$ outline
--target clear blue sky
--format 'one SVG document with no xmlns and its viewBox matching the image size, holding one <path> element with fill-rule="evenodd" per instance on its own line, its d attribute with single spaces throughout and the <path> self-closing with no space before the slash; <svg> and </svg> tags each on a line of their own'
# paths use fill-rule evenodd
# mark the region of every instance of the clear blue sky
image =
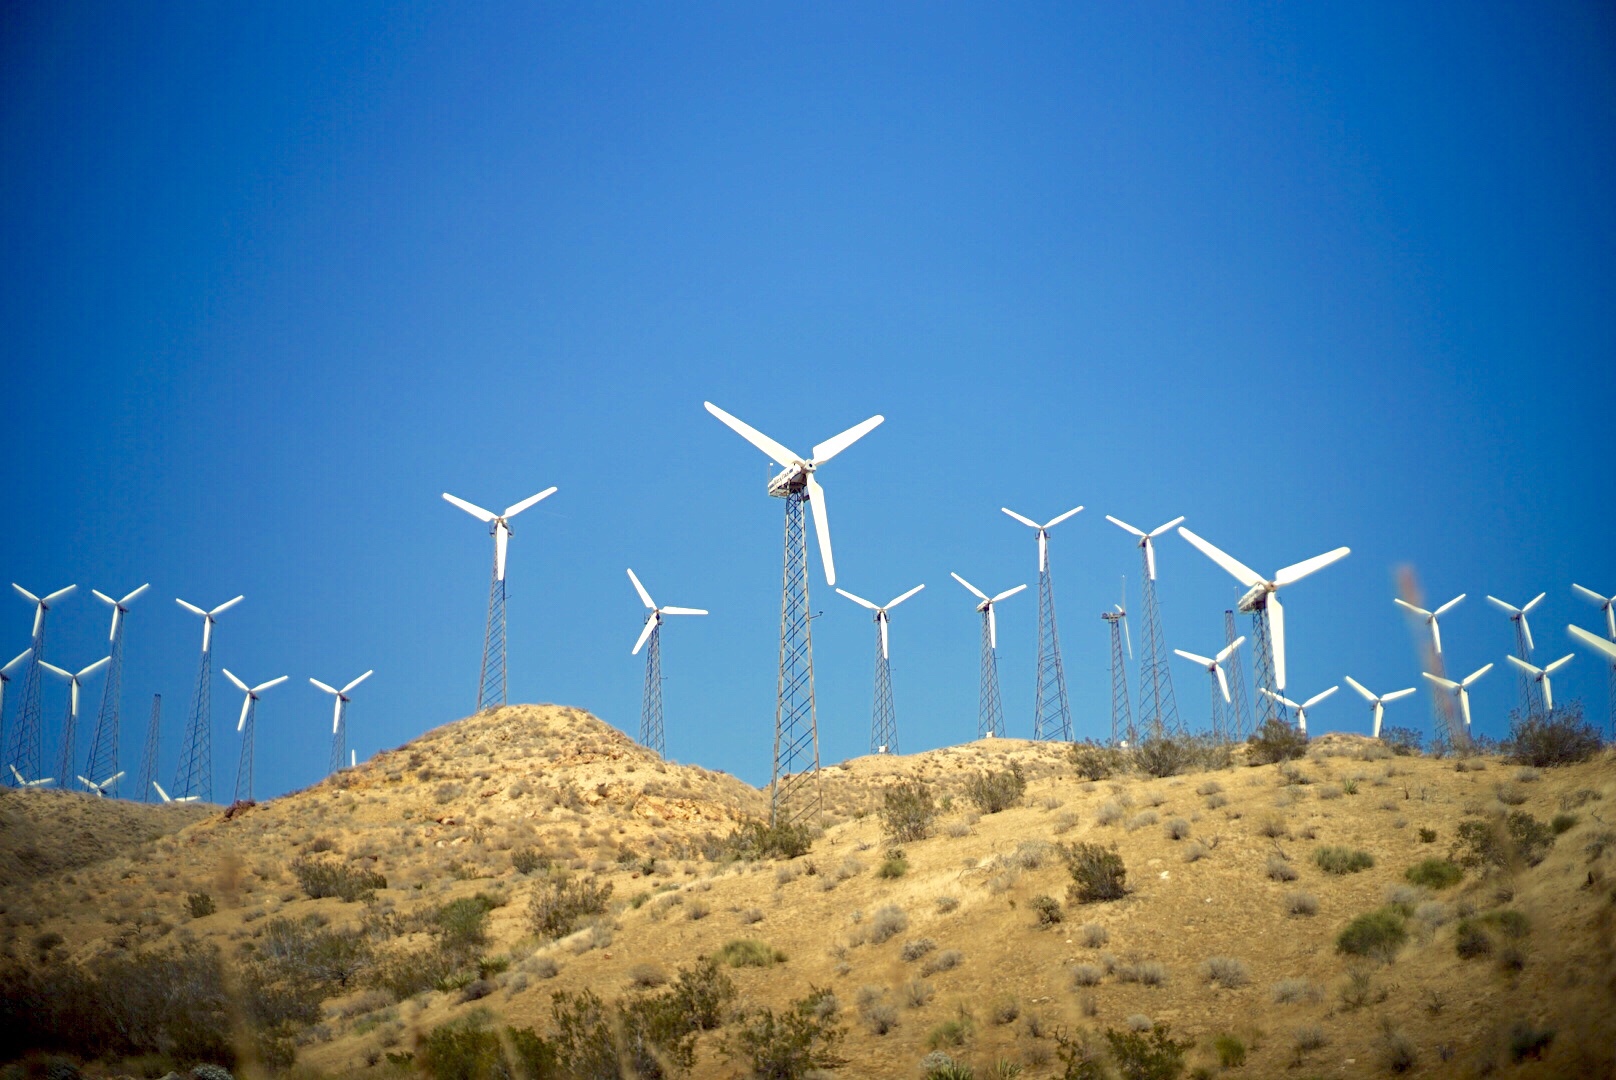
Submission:
<svg viewBox="0 0 1616 1080">
<path fill-rule="evenodd" d="M 1596 4 L 946 5 L 80 5 L 9 4 L 0 27 L 0 349 L 4 359 L 2 576 L 39 592 L 80 583 L 51 621 L 50 658 L 75 669 L 102 655 L 106 610 L 87 595 L 154 583 L 130 618 L 122 760 L 135 770 L 151 693 L 166 700 L 162 779 L 172 777 L 199 644 L 199 621 L 172 603 L 248 598 L 220 621 L 216 661 L 254 682 L 291 674 L 260 706 L 260 794 L 312 783 L 328 761 L 329 700 L 306 683 L 377 672 L 354 696 L 349 740 L 363 756 L 465 714 L 474 702 L 491 544 L 482 527 L 438 498 L 443 490 L 498 508 L 555 483 L 561 491 L 517 521 L 510 570 L 511 700 L 568 702 L 635 732 L 643 667 L 628 655 L 643 614 L 623 572 L 633 565 L 660 602 L 713 609 L 664 633 L 669 756 L 768 781 L 777 642 L 780 504 L 764 496 L 765 460 L 701 409 L 708 398 L 800 451 L 877 411 L 888 422 L 825 469 L 842 585 L 879 600 L 928 583 L 893 619 L 893 678 L 905 750 L 963 742 L 976 731 L 978 622 L 950 569 L 993 591 L 1035 578 L 1035 540 L 1000 505 L 1043 520 L 1081 502 L 1051 548 L 1078 734 L 1104 735 L 1109 719 L 1104 609 L 1137 556 L 1106 512 L 1148 527 L 1174 516 L 1263 572 L 1346 543 L 1352 556 L 1288 591 L 1292 690 L 1305 696 L 1350 674 L 1378 690 L 1420 684 L 1410 629 L 1392 604 L 1394 565 L 1414 563 L 1433 601 L 1471 594 L 1443 625 L 1451 666 L 1499 662 L 1474 694 L 1478 729 L 1499 735 L 1515 698 L 1508 623 L 1481 598 L 1549 594 L 1534 622 L 1543 660 L 1571 651 L 1564 624 L 1600 625 L 1569 583 L 1616 591 L 1610 446 L 1616 392 L 1616 17 Z M 863 612 L 825 588 L 815 559 L 814 622 L 823 756 L 834 762 L 868 747 L 872 626 Z M 1174 537 L 1161 544 L 1161 602 L 1169 646 L 1212 651 L 1238 587 Z M 1030 591 L 1002 608 L 1001 667 L 1010 734 L 1031 734 L 1036 605 Z M 226 798 L 235 773 L 237 692 L 215 683 L 215 793 Z M 1555 689 L 1605 715 L 1604 671 L 1580 652 Z M 1367 730 L 1368 710 L 1345 688 L 1312 717 L 1314 730 Z M 15 597 L 0 607 L 6 656 L 25 647 L 32 613 Z M 1175 668 L 1181 711 L 1204 716 L 1204 675 Z M 48 684 L 45 760 L 53 756 L 66 691 Z M 1428 727 L 1425 689 L 1387 722 Z"/>
</svg>

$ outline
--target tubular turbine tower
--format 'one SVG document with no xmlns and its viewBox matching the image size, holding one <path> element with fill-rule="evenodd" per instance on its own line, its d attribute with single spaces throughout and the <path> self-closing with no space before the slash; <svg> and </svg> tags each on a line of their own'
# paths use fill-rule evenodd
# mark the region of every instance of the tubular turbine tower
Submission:
<svg viewBox="0 0 1616 1080">
<path fill-rule="evenodd" d="M 808 563 L 803 504 L 810 502 L 827 585 L 836 584 L 824 490 L 816 477 L 816 470 L 885 420 L 879 414 L 813 447 L 812 457 L 804 458 L 708 401 L 703 403 L 706 410 L 784 469 L 767 483 L 768 495 L 784 500 L 784 530 L 779 668 L 770 797 L 770 824 L 817 820 L 822 810 L 808 587 Z"/>
<path fill-rule="evenodd" d="M 1001 508 L 1002 512 L 1037 532 L 1039 555 L 1039 645 L 1033 740 L 1050 739 L 1071 742 L 1073 737 L 1068 696 L 1059 646 L 1048 554 L 1048 532 L 1055 526 L 1083 510 L 1081 505 L 1041 525 L 1007 508 Z"/>
</svg>

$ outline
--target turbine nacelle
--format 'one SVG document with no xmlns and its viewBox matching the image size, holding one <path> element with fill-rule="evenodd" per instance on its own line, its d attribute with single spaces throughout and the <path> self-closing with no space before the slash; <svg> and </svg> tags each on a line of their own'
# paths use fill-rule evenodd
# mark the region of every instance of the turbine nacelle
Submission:
<svg viewBox="0 0 1616 1080">
<path fill-rule="evenodd" d="M 1552 712 L 1552 674 L 1567 664 L 1574 658 L 1574 654 L 1569 654 L 1540 668 L 1511 655 L 1505 658 L 1520 669 L 1535 682 L 1541 684 L 1544 696 L 1545 712 Z"/>
<path fill-rule="evenodd" d="M 444 499 L 491 526 L 491 532 L 495 539 L 495 576 L 500 581 L 504 581 L 509 538 L 513 534 L 508 521 L 559 489 L 553 486 L 508 507 L 503 513 L 497 514 L 446 492 L 441 494 Z"/>
<path fill-rule="evenodd" d="M 70 714 L 75 720 L 79 714 L 80 693 L 82 680 L 88 677 L 110 662 L 111 657 L 104 657 L 75 673 L 41 660 L 40 666 L 54 674 L 69 681 L 70 687 Z"/>
<path fill-rule="evenodd" d="M 1616 641 L 1616 597 L 1603 596 L 1589 589 L 1574 583 L 1572 588 L 1580 595 L 1598 605 L 1606 616 L 1607 624 L 1607 634 L 1610 640 Z"/>
<path fill-rule="evenodd" d="M 658 607 L 631 568 L 626 572 L 645 606 L 651 610 L 630 655 L 637 655 L 651 635 L 661 623 L 663 615 L 706 615 L 710 613 L 706 610 L 672 606 Z"/>
<path fill-rule="evenodd" d="M 990 649 L 996 649 L 996 627 L 995 604 L 1027 588 L 1025 583 L 990 597 L 956 573 L 950 572 L 951 576 L 982 601 L 976 605 L 975 610 L 984 614 L 988 628 Z"/>
<path fill-rule="evenodd" d="M 250 687 L 242 680 L 227 669 L 221 669 L 229 681 L 245 694 L 243 704 L 238 721 L 237 732 L 243 731 L 245 721 L 253 703 L 259 699 L 262 692 L 287 680 L 289 676 L 284 675 L 260 684 Z"/>
<path fill-rule="evenodd" d="M 1178 525 L 1185 519 L 1182 515 L 1150 531 L 1146 532 L 1111 515 L 1106 515 L 1107 520 L 1138 538 L 1138 546 L 1143 550 L 1146 564 L 1146 571 L 1150 580 L 1155 580 L 1156 574 L 1154 540 L 1168 530 Z"/>
<path fill-rule="evenodd" d="M 205 655 L 211 648 L 211 633 L 218 616 L 244 599 L 243 595 L 238 596 L 210 610 L 205 610 L 182 599 L 176 598 L 176 603 L 192 613 L 204 617 L 204 629 L 202 650 Z"/>
</svg>

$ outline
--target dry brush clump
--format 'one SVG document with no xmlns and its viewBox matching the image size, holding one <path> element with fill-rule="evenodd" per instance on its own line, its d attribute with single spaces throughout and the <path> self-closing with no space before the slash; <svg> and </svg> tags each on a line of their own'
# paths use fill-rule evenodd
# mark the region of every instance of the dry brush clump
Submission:
<svg viewBox="0 0 1616 1080">
<path fill-rule="evenodd" d="M 1121 857 L 1116 851 L 1093 843 L 1072 844 L 1059 847 L 1072 880 L 1068 887 L 1068 897 L 1078 903 L 1091 903 L 1118 900 L 1127 894 L 1125 866 Z"/>
</svg>

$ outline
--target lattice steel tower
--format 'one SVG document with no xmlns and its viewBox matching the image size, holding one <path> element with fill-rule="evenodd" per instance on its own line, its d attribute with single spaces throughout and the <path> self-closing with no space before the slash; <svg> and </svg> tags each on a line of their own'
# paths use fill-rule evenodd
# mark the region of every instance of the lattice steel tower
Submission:
<svg viewBox="0 0 1616 1080">
<path fill-rule="evenodd" d="M 1130 706 L 1126 666 L 1123 656 L 1123 641 L 1127 638 L 1129 654 L 1131 658 L 1131 636 L 1128 632 L 1125 609 L 1119 603 L 1114 611 L 1101 613 L 1101 617 L 1109 625 L 1111 668 L 1111 743 L 1114 747 L 1123 739 L 1129 747 L 1137 745 L 1137 735 Z"/>
<path fill-rule="evenodd" d="M 1515 638 L 1515 655 L 1526 664 L 1531 665 L 1534 645 L 1527 619 L 1528 613 L 1545 598 L 1546 593 L 1541 593 L 1526 604 L 1518 608 L 1490 595 L 1486 599 L 1508 615 L 1512 624 Z M 1544 703 L 1540 684 L 1529 674 L 1517 668 L 1520 708 L 1523 718 L 1544 713 Z"/>
<path fill-rule="evenodd" d="M 249 802 L 253 801 L 253 788 L 256 712 L 258 702 L 263 692 L 287 680 L 288 676 L 284 675 L 255 686 L 250 687 L 227 669 L 223 669 L 223 674 L 245 695 L 237 729 L 242 736 L 241 753 L 233 796 L 233 803 Z"/>
<path fill-rule="evenodd" d="M 876 625 L 875 646 L 875 682 L 872 715 L 870 753 L 899 753 L 898 738 L 890 676 L 889 657 L 889 614 L 891 610 L 923 589 L 923 584 L 911 589 L 881 607 L 838 586 L 837 592 L 874 613 L 872 622 Z"/>
<path fill-rule="evenodd" d="M 1259 727 L 1271 720 L 1276 720 L 1288 726 L 1292 724 L 1288 709 L 1278 698 L 1281 692 L 1276 688 L 1272 647 L 1265 603 L 1261 602 L 1250 611 L 1253 626 L 1254 680 L 1258 693 L 1255 701 L 1257 708 L 1256 721 Z"/>
<path fill-rule="evenodd" d="M 1041 525 L 1007 508 L 1001 508 L 1002 512 L 1036 531 L 1039 551 L 1039 645 L 1033 740 L 1053 739 L 1070 742 L 1073 738 L 1068 695 L 1059 645 L 1048 551 L 1048 530 L 1083 510 L 1080 505 Z"/>
<path fill-rule="evenodd" d="M 1230 689 L 1229 715 L 1232 729 L 1229 736 L 1232 741 L 1242 741 L 1253 733 L 1252 715 L 1246 685 L 1243 661 L 1237 652 L 1231 656 L 1226 670 Z M 1224 611 L 1225 645 L 1231 645 L 1237 640 L 1235 614 L 1231 608 Z"/>
<path fill-rule="evenodd" d="M 150 586 L 145 583 L 119 600 L 92 589 L 94 595 L 112 608 L 109 638 L 110 660 L 86 766 L 86 777 L 95 782 L 118 773 L 121 697 L 125 620 L 129 605 Z"/>
<path fill-rule="evenodd" d="M 110 662 L 110 657 L 103 658 L 75 673 L 48 663 L 41 665 L 53 673 L 67 680 L 69 684 L 69 702 L 63 721 L 60 751 L 57 760 L 57 778 L 61 787 L 68 788 L 73 777 L 73 760 L 76 749 L 76 733 L 82 698 L 82 681 Z"/>
<path fill-rule="evenodd" d="M 139 786 L 142 801 L 151 801 L 155 791 L 154 784 L 157 778 L 160 722 L 161 714 L 161 694 L 154 694 L 141 762 Z"/>
<path fill-rule="evenodd" d="M 1003 714 L 997 668 L 996 643 L 996 605 L 1001 601 L 1026 589 L 1025 583 L 990 597 L 955 572 L 950 575 L 980 600 L 975 609 L 982 615 L 981 660 L 979 698 L 979 719 L 978 738 L 997 737 L 1004 735 Z"/>
<path fill-rule="evenodd" d="M 202 648 L 196 685 L 194 689 L 178 768 L 174 782 L 173 799 L 196 797 L 212 803 L 211 712 L 212 635 L 217 616 L 240 602 L 244 597 L 239 596 L 208 611 L 180 599 L 175 601 L 189 611 L 202 617 L 204 621 Z"/>
<path fill-rule="evenodd" d="M 784 468 L 768 482 L 768 495 L 785 501 L 780 645 L 771 793 L 771 823 L 817 820 L 823 811 L 819 779 L 819 756 L 814 695 L 804 504 L 811 502 L 827 585 L 836 584 L 824 491 L 814 472 L 885 420 L 878 414 L 816 446 L 806 459 L 709 402 L 703 402 L 708 412 Z"/>
<path fill-rule="evenodd" d="M 1181 516 L 1147 533 L 1108 514 L 1108 520 L 1137 538 L 1142 558 L 1142 601 L 1144 613 L 1143 649 L 1140 664 L 1140 692 L 1139 720 L 1140 734 L 1147 739 L 1175 736 L 1182 733 L 1162 629 L 1155 586 L 1156 574 L 1154 540 L 1185 519 Z"/>
<path fill-rule="evenodd" d="M 1612 741 L 1616 743 L 1616 656 L 1597 645 L 1593 645 L 1596 655 L 1605 662 L 1607 670 L 1608 720 Z M 1598 605 L 1605 617 L 1607 625 L 1607 641 L 1616 644 L 1616 598 L 1604 596 L 1577 584 L 1573 584 L 1573 590 L 1584 598 Z"/>
<path fill-rule="evenodd" d="M 641 745 L 653 750 L 660 756 L 665 756 L 665 746 L 660 648 L 660 634 L 663 617 L 667 615 L 707 615 L 707 610 L 672 606 L 658 607 L 631 568 L 626 573 L 649 614 L 631 653 L 636 656 L 644 646 L 647 654 L 640 733 Z"/>
<path fill-rule="evenodd" d="M 46 618 L 54 603 L 67 597 L 77 588 L 71 585 L 41 598 L 13 583 L 14 589 L 36 607 L 29 658 L 23 678 L 22 699 L 16 724 L 7 747 L 7 783 L 12 783 L 19 773 L 26 782 L 40 779 L 42 733 L 41 666 L 44 662 Z"/>
<path fill-rule="evenodd" d="M 350 701 L 348 694 L 372 675 L 374 670 L 368 670 L 339 689 L 312 678 L 308 679 L 311 684 L 334 697 L 333 728 L 333 738 L 328 776 L 350 765 L 350 761 L 346 747 L 346 708 Z"/>
</svg>

